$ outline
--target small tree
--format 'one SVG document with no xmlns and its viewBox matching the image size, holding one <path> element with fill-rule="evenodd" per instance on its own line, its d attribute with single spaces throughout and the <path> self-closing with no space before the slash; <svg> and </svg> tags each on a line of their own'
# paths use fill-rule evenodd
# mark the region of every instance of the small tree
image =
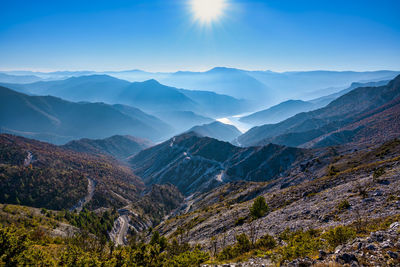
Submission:
<svg viewBox="0 0 400 267">
<path fill-rule="evenodd" d="M 257 197 L 250 208 L 250 212 L 251 216 L 255 219 L 263 217 L 267 213 L 269 209 L 264 197 L 262 196 L 258 196 L 260 197 Z"/>
</svg>

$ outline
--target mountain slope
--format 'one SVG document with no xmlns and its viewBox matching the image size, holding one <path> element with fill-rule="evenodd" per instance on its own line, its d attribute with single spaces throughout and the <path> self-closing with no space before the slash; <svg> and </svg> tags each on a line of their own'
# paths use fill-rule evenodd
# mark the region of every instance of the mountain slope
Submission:
<svg viewBox="0 0 400 267">
<path fill-rule="evenodd" d="M 43 81 L 27 84 L 20 84 L 2 83 L 3 86 L 24 93 L 35 95 L 49 95 L 59 97 L 72 101 L 78 101 L 103 102 L 111 104 L 125 104 L 140 108 L 146 111 L 154 112 L 161 111 L 190 111 L 208 116 L 219 117 L 247 111 L 250 106 L 245 100 L 239 100 L 227 95 L 216 94 L 215 92 L 185 90 L 163 85 L 153 79 L 148 80 L 141 82 L 130 82 L 122 80 L 104 74 L 102 75 L 93 75 L 73 77 L 62 80 L 50 81 Z"/>
<path fill-rule="evenodd" d="M 186 195 L 201 191 L 207 191 L 223 183 L 240 180 L 257 181 L 267 181 L 273 179 L 284 172 L 305 154 L 306 150 L 275 145 L 270 145 L 262 147 L 240 148 L 225 142 L 220 141 L 207 137 L 201 137 L 194 133 L 188 133 L 173 138 L 170 140 L 158 145 L 142 151 L 129 160 L 129 162 L 135 174 L 141 177 L 146 184 L 160 184 L 171 183 L 178 187 L 179 190 Z"/>
<path fill-rule="evenodd" d="M 259 126 L 264 124 L 268 124 L 277 123 L 293 116 L 299 113 L 313 110 L 324 107 L 334 100 L 356 88 L 361 87 L 373 87 L 386 85 L 390 81 L 380 81 L 376 82 L 361 83 L 357 82 L 352 83 L 350 87 L 335 93 L 329 95 L 306 101 L 298 100 L 288 100 L 279 104 L 269 108 L 240 118 L 240 121 L 251 124 L 255 126 Z"/>
<path fill-rule="evenodd" d="M 164 124 L 160 125 L 158 124 L 148 125 L 146 120 L 125 114 L 112 106 L 101 103 L 76 103 L 70 102 L 54 97 L 46 96 L 42 97 L 36 96 L 30 96 L 16 92 L 4 87 L 0 87 L 0 126 L 3 132 L 8 132 L 33 137 L 42 140 L 50 141 L 54 143 L 61 143 L 80 138 L 103 138 L 118 134 L 126 134 L 158 140 L 166 134 Z"/>
<path fill-rule="evenodd" d="M 145 110 L 153 112 L 167 110 L 196 110 L 199 105 L 175 88 L 166 86 L 161 84 L 155 80 L 149 80 L 144 82 L 136 82 L 132 83 L 121 91 L 115 100 L 121 103 L 136 106 Z"/>
<path fill-rule="evenodd" d="M 238 142 L 243 145 L 265 144 L 271 142 L 294 146 L 298 146 L 314 139 L 322 135 L 340 128 L 352 122 L 357 119 L 358 114 L 367 112 L 385 104 L 396 98 L 400 95 L 400 75 L 386 85 L 378 87 L 363 87 L 355 89 L 335 100 L 325 107 L 314 111 L 298 114 L 286 120 L 276 124 L 265 125 L 253 128 L 238 138 Z"/>
<path fill-rule="evenodd" d="M 107 207 L 114 206 L 119 207 L 124 204 L 115 196 L 115 192 L 130 200 L 136 200 L 138 195 L 143 188 L 143 184 L 139 178 L 133 175 L 129 169 L 103 156 L 84 154 L 49 144 L 25 138 L 2 134 L 0 138 L 0 161 L 1 165 L 0 194 L 0 202 L 18 204 L 55 209 L 70 209 L 88 194 L 89 184 L 93 183 L 93 194 L 87 205 L 92 208 Z"/>
<path fill-rule="evenodd" d="M 263 104 L 264 105 L 270 103 L 273 99 L 273 95 L 267 86 L 249 75 L 244 71 L 238 69 L 221 67 L 217 67 L 205 72 L 177 72 L 161 80 L 163 83 L 180 88 L 187 88 L 193 90 L 205 90 L 227 95 L 240 99 L 245 99 L 250 100 L 259 105 Z"/>
<path fill-rule="evenodd" d="M 161 112 L 158 112 L 154 113 L 154 115 L 166 122 L 170 125 L 173 125 L 175 135 L 181 133 L 194 126 L 201 124 L 210 123 L 214 121 L 214 119 L 197 114 L 191 111 L 165 111 Z"/>
<path fill-rule="evenodd" d="M 94 154 L 102 154 L 109 155 L 115 158 L 120 160 L 124 160 L 129 157 L 148 147 L 152 146 L 151 142 L 147 140 L 133 137 L 128 135 L 124 136 L 119 135 L 115 135 L 108 138 L 102 139 L 83 139 L 71 141 L 62 146 L 65 148 L 79 152 L 89 153 Z"/>
<path fill-rule="evenodd" d="M 273 89 L 275 93 L 284 98 L 298 99 L 307 95 L 309 99 L 311 99 L 337 92 L 341 88 L 347 88 L 354 82 L 361 82 L 361 83 L 385 80 L 390 80 L 399 75 L 399 71 L 389 71 L 384 70 L 380 71 L 363 72 L 343 71 L 310 71 L 288 72 L 279 73 L 268 71 L 249 71 L 246 73 Z"/>
<path fill-rule="evenodd" d="M 383 81 L 371 82 L 364 83 L 358 82 L 354 82 L 347 88 L 335 93 L 325 96 L 310 100 L 308 102 L 315 104 L 317 108 L 320 108 L 325 106 L 334 100 L 343 95 L 349 92 L 354 89 L 358 88 L 359 87 L 374 87 L 388 85 L 386 84 L 390 81 L 388 80 L 381 80 Z"/>
<path fill-rule="evenodd" d="M 36 82 L 41 80 L 42 79 L 38 77 L 33 75 L 11 75 L 4 73 L 0 73 L 0 82 L 3 83 L 22 83 L 20 84 L 27 83 L 31 83 Z"/>
<path fill-rule="evenodd" d="M 240 121 L 254 125 L 261 125 L 269 123 L 276 123 L 288 118 L 299 113 L 309 111 L 314 109 L 315 105 L 309 102 L 300 100 L 289 100 L 276 105 L 269 108 L 240 118 Z"/>
<path fill-rule="evenodd" d="M 202 136 L 210 137 L 216 139 L 229 142 L 233 140 L 240 135 L 241 135 L 241 133 L 235 126 L 226 124 L 217 121 L 208 124 L 204 124 L 199 126 L 195 126 L 191 128 L 188 132 L 194 132 Z"/>
<path fill-rule="evenodd" d="M 105 75 L 91 75 L 89 76 L 85 76 L 73 77 L 62 80 L 50 81 L 42 81 L 34 83 L 14 86 L 16 85 L 8 84 L 7 87 L 18 90 L 18 88 L 22 88 L 26 92 L 37 95 L 49 95 L 63 98 L 64 99 L 72 101 L 88 101 L 93 102 L 93 101 L 110 103 L 114 103 L 114 95 L 119 93 L 124 88 L 130 84 L 129 82 Z"/>
<path fill-rule="evenodd" d="M 368 112 L 359 114 L 354 120 L 355 121 L 341 128 L 321 136 L 304 144 L 303 147 L 319 147 L 337 145 L 345 143 L 352 143 L 363 144 L 378 143 L 400 137 L 400 97 L 398 97 L 390 102 Z"/>
<path fill-rule="evenodd" d="M 242 113 L 250 109 L 250 105 L 247 100 L 239 99 L 226 95 L 218 94 L 213 92 L 207 91 L 201 91 L 180 89 L 178 90 L 193 100 L 201 106 L 201 112 L 207 116 L 215 117 L 219 117 Z"/>
</svg>

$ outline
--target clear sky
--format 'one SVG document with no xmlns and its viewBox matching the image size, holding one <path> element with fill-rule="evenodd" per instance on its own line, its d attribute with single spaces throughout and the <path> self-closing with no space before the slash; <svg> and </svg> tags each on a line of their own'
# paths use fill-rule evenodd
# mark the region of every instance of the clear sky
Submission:
<svg viewBox="0 0 400 267">
<path fill-rule="evenodd" d="M 331 70 L 366 70 L 389 69 L 400 70 L 400 0 L 394 0 L 227 0 L 222 15 L 207 26 L 194 19 L 189 0 L 47 0 L 0 0 L 0 70 L 39 70 L 43 71 L 64 70 L 107 70 L 140 69 L 151 71 L 204 70 L 217 66 L 277 71 L 326 69 Z"/>
</svg>

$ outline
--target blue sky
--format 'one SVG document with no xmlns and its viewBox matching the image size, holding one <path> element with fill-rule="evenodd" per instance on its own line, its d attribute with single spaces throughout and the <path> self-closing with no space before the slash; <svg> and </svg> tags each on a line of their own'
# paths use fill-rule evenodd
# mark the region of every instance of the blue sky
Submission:
<svg viewBox="0 0 400 267">
<path fill-rule="evenodd" d="M 64 70 L 108 70 L 141 69 L 151 71 L 203 70 L 218 66 L 224 66 L 251 69 L 280 71 L 325 69 L 332 70 L 368 70 L 387 69 L 400 70 L 400 0 L 381 0 L 377 1 L 361 0 L 228 0 L 223 16 L 210 25 L 206 26 L 194 21 L 188 0 L 92 0 L 44 1 L 0 0 L 0 70 L 39 70 L 43 71 Z"/>
</svg>

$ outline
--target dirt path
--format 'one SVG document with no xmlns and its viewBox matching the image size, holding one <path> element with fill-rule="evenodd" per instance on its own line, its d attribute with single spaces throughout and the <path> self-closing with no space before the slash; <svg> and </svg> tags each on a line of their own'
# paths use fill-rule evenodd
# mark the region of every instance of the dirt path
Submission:
<svg viewBox="0 0 400 267">
<path fill-rule="evenodd" d="M 29 151 L 27 151 L 28 154 L 24 161 L 24 165 L 25 167 L 29 166 L 32 162 L 33 158 L 33 154 Z"/>
<path fill-rule="evenodd" d="M 129 225 L 129 219 L 128 214 L 124 213 L 123 212 L 115 221 L 113 227 L 109 234 L 110 239 L 116 244 L 114 245 L 126 245 L 127 241 L 126 237 L 128 233 Z"/>
<path fill-rule="evenodd" d="M 85 197 L 80 200 L 79 201 L 71 210 L 75 210 L 78 212 L 80 212 L 85 204 L 87 204 L 93 197 L 96 184 L 96 183 L 97 182 L 90 178 L 88 178 L 88 193 Z"/>
</svg>

